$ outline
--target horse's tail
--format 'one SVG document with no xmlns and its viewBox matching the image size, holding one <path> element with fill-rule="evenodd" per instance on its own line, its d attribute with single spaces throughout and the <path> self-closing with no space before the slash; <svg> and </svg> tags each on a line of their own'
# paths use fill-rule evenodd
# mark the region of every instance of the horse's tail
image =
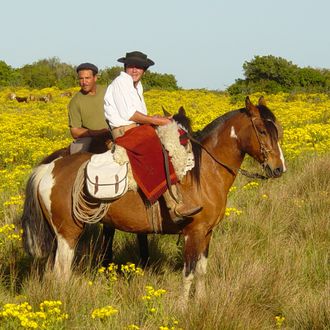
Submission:
<svg viewBox="0 0 330 330">
<path fill-rule="evenodd" d="M 49 256 L 53 249 L 53 245 L 55 236 L 48 223 L 45 217 L 40 204 L 38 196 L 38 189 L 39 183 L 46 171 L 49 165 L 45 164 L 46 165 L 40 165 L 34 169 L 27 183 L 26 190 L 26 194 L 21 222 L 23 230 L 23 245 L 27 253 L 36 258 L 45 258 Z"/>
</svg>

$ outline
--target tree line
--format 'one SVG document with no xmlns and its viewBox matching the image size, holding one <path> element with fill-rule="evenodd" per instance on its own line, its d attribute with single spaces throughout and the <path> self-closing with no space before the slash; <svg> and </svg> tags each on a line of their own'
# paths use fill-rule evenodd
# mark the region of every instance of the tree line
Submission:
<svg viewBox="0 0 330 330">
<path fill-rule="evenodd" d="M 50 87 L 57 87 L 60 89 L 64 89 L 74 87 L 78 85 L 77 79 L 76 66 L 61 62 L 57 57 L 52 57 L 54 58 L 40 60 L 31 64 L 27 64 L 20 68 L 13 68 L 0 59 L 0 87 L 10 86 L 17 87 L 25 87 L 39 89 Z M 178 89 L 176 78 L 171 74 L 163 74 L 152 72 L 148 70 L 143 77 L 143 81 L 144 89 L 148 90 L 152 88 L 159 89 L 173 90 Z M 100 84 L 107 85 L 111 83 L 111 81 L 119 75 L 123 68 L 118 66 L 99 70 L 98 77 L 98 81 Z"/>
<path fill-rule="evenodd" d="M 256 92 L 266 92 L 270 93 L 285 92 L 330 92 L 330 70 L 321 68 L 319 69 L 308 67 L 302 68 L 283 58 L 270 55 L 266 56 L 256 56 L 250 61 L 243 62 L 243 72 L 245 79 L 238 79 L 225 90 L 232 95 L 243 94 L 247 95 Z M 33 63 L 25 65 L 20 68 L 13 68 L 0 59 L 0 87 L 9 86 L 17 87 L 22 86 L 38 89 L 57 86 L 60 90 L 77 86 L 77 81 L 76 66 L 61 62 L 57 57 L 47 59 L 43 59 Z M 152 89 L 159 89 L 174 90 L 179 89 L 175 76 L 172 74 L 164 74 L 153 72 L 148 70 L 143 77 L 143 83 L 145 90 Z M 118 66 L 99 70 L 99 84 L 108 85 L 117 76 L 123 68 Z"/>
</svg>

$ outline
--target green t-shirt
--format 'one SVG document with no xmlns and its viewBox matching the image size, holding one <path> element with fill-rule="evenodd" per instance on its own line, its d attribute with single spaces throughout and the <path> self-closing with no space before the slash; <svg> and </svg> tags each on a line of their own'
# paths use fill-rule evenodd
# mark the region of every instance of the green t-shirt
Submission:
<svg viewBox="0 0 330 330">
<path fill-rule="evenodd" d="M 80 92 L 76 93 L 69 103 L 68 107 L 69 123 L 69 127 L 76 128 L 81 128 L 81 127 L 93 130 L 99 130 L 105 128 L 109 128 L 105 120 L 104 109 L 104 96 L 106 91 L 106 87 L 97 85 L 96 91 L 95 95 L 84 94 Z"/>
</svg>

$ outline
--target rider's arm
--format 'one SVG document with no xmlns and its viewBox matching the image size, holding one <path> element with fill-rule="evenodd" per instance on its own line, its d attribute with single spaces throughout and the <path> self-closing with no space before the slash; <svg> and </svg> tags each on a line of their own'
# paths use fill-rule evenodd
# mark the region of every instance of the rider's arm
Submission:
<svg viewBox="0 0 330 330">
<path fill-rule="evenodd" d="M 93 130 L 81 127 L 80 128 L 76 127 L 70 127 L 70 131 L 71 135 L 74 139 L 85 137 L 91 137 L 103 134 L 109 131 L 110 130 L 106 128 L 98 130 Z"/>
<path fill-rule="evenodd" d="M 150 124 L 160 126 L 165 125 L 171 123 L 171 121 L 169 118 L 165 117 L 155 116 L 151 116 L 143 114 L 140 112 L 136 111 L 130 118 L 129 120 L 133 121 L 137 123 L 144 124 Z"/>
</svg>

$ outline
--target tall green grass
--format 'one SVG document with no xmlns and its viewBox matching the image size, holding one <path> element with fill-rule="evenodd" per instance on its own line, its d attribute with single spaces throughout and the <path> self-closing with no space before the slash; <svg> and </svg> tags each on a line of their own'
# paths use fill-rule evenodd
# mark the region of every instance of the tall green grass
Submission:
<svg viewBox="0 0 330 330">
<path fill-rule="evenodd" d="M 69 284 L 63 283 L 28 258 L 18 243 L 3 242 L 0 252 L 0 310 L 5 303 L 27 301 L 35 308 L 44 300 L 60 300 L 63 304 L 61 309 L 70 315 L 68 319 L 56 325 L 53 329 L 128 329 L 130 324 L 144 329 L 157 329 L 161 327 L 178 329 L 330 329 L 329 284 L 329 265 L 330 153 L 320 157 L 298 159 L 288 165 L 288 171 L 279 179 L 254 183 L 244 177 L 238 177 L 234 184 L 235 188 L 230 192 L 227 206 L 242 211 L 240 215 L 234 212 L 224 218 L 214 231 L 211 243 L 207 279 L 207 297 L 206 301 L 196 302 L 192 297 L 186 310 L 182 309 L 178 299 L 181 293 L 182 255 L 182 241 L 176 236 L 150 236 L 150 265 L 145 271 L 144 276 L 118 276 L 117 281 L 112 282 L 97 271 L 88 258 L 91 243 L 86 235 L 85 263 L 81 264 Z M 134 235 L 116 232 L 114 247 L 115 263 L 138 262 L 138 252 Z M 145 301 L 141 299 L 148 284 L 157 289 L 166 289 L 166 293 L 155 301 L 156 312 L 151 313 Z M 108 305 L 115 307 L 119 312 L 103 320 L 91 318 L 92 310 Z M 0 329 L 18 329 L 6 318 L 0 318 Z M 17 219 L 19 215 L 14 212 L 10 216 Z"/>
</svg>

